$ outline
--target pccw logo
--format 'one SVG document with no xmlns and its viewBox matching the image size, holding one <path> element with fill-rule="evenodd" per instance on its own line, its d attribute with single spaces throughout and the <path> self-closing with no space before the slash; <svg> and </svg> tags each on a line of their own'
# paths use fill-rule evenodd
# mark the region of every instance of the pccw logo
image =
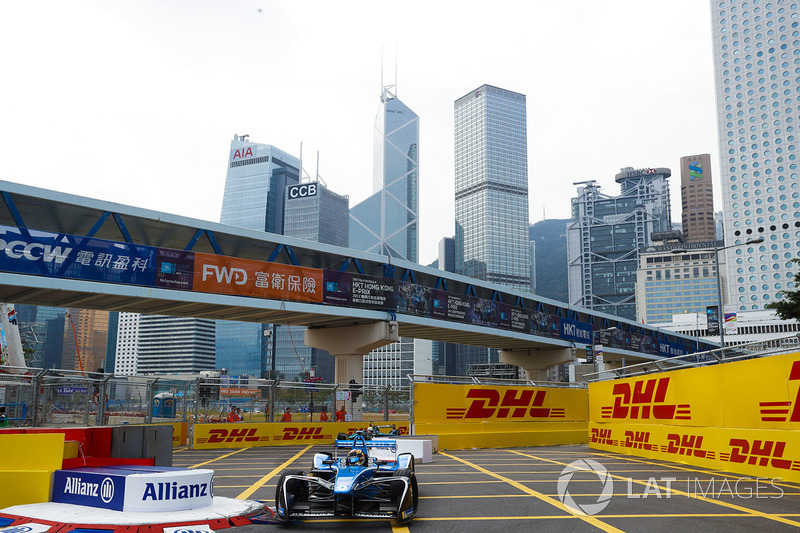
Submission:
<svg viewBox="0 0 800 533">
<path fill-rule="evenodd" d="M 788 422 L 800 422 L 800 387 L 796 395 L 793 410 L 791 401 L 768 402 L 760 402 L 759 404 L 762 421 L 786 422 L 788 417 Z M 795 381 L 800 380 L 800 361 L 794 361 L 790 372 L 789 381 Z"/>
<path fill-rule="evenodd" d="M 287 427 L 283 428 L 283 435 L 280 437 L 276 437 L 276 440 L 315 440 L 330 439 L 332 435 L 326 435 L 322 434 L 323 427 L 320 426 L 316 427 L 304 427 L 300 428 L 292 427 Z"/>
<path fill-rule="evenodd" d="M 691 409 L 689 404 L 665 404 L 665 400 L 670 381 L 669 377 L 636 380 L 631 388 L 631 382 L 618 383 L 614 385 L 612 394 L 615 398 L 613 406 L 601 407 L 601 418 L 628 419 L 685 420 L 691 420 Z"/>
<path fill-rule="evenodd" d="M 268 436 L 256 436 L 257 428 L 243 429 L 209 429 L 209 438 L 198 438 L 198 443 L 251 442 L 257 442 L 270 440 Z"/>
<path fill-rule="evenodd" d="M 446 408 L 446 419 L 529 418 L 565 418 L 565 408 L 553 408 L 543 407 L 546 394 L 545 390 L 510 389 L 506 391 L 501 400 L 500 391 L 492 389 L 471 389 L 466 393 L 466 398 L 471 398 L 472 402 L 467 409 L 459 408 Z"/>
</svg>

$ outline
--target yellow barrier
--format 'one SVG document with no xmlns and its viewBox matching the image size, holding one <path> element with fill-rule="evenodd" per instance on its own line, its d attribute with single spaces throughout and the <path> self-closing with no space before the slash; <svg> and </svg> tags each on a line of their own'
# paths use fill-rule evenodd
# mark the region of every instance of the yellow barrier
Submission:
<svg viewBox="0 0 800 533">
<path fill-rule="evenodd" d="M 0 495 L 0 508 L 23 504 L 49 502 L 50 500 L 52 473 L 61 467 L 65 452 L 63 433 L 41 433 L 39 434 L 5 434 L 0 437 Z"/>
<path fill-rule="evenodd" d="M 590 446 L 594 448 L 689 464 L 767 478 L 779 477 L 791 481 L 800 481 L 800 411 L 800 354 L 795 353 L 697 368 L 678 370 L 647 376 L 595 383 L 589 385 L 590 415 Z"/>
<path fill-rule="evenodd" d="M 482 448 L 508 446 L 529 446 L 583 443 L 588 439 L 588 414 L 587 393 L 586 389 L 577 389 L 511 386 L 465 385 L 415 383 L 414 388 L 414 422 L 416 434 L 435 434 L 439 436 L 439 449 Z"/>
<path fill-rule="evenodd" d="M 332 444 L 339 432 L 349 434 L 358 430 L 364 430 L 369 426 L 369 422 L 331 422 L 315 423 L 229 423 L 195 424 L 193 430 L 193 447 L 197 449 L 220 448 L 237 448 L 301 444 Z M 409 422 L 392 422 L 401 433 L 407 435 L 409 431 Z"/>
</svg>

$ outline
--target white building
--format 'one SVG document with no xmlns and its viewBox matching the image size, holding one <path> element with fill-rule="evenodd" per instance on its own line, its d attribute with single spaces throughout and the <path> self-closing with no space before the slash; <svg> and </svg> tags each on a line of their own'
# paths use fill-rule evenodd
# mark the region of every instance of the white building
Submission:
<svg viewBox="0 0 800 533">
<path fill-rule="evenodd" d="M 737 312 L 736 320 L 732 322 L 726 322 L 725 341 L 727 346 L 744 344 L 775 339 L 800 333 L 800 323 L 796 320 L 782 320 L 771 310 Z M 693 336 L 699 336 L 702 340 L 710 342 L 720 342 L 719 336 L 709 336 L 707 328 L 705 313 L 685 313 L 673 315 L 670 322 L 651 324 L 653 326 Z"/>
<path fill-rule="evenodd" d="M 119 312 L 116 347 L 115 350 L 115 359 L 113 373 L 119 376 L 135 375 L 137 370 L 138 352 L 138 344 L 139 324 L 140 314 L 137 313 Z"/>
<path fill-rule="evenodd" d="M 139 336 L 137 374 L 170 373 L 195 373 L 206 370 L 215 370 L 215 325 L 214 320 L 153 315 L 141 315 L 139 323 Z"/>
<path fill-rule="evenodd" d="M 727 249 L 728 295 L 725 301 L 736 305 L 738 310 L 757 310 L 780 298 L 783 290 L 794 288 L 793 277 L 798 267 L 789 261 L 800 256 L 800 181 L 797 170 L 798 149 L 795 129 L 800 119 L 800 70 L 798 24 L 799 2 L 767 1 L 714 0 L 712 10 L 717 112 L 720 148 L 721 184 L 724 216 L 724 241 L 727 246 L 743 243 L 749 238 L 764 237 L 763 244 Z"/>
</svg>

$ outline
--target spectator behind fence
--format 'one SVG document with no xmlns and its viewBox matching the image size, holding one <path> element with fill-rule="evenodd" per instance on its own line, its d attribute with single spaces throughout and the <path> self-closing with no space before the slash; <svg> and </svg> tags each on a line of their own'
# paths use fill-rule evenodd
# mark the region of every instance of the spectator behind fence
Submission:
<svg viewBox="0 0 800 533">
<path fill-rule="evenodd" d="M 343 405 L 340 410 L 336 412 L 336 421 L 339 422 L 344 422 L 346 417 L 346 410 L 344 405 Z"/>
<path fill-rule="evenodd" d="M 240 422 L 241 420 L 237 412 L 237 410 L 236 406 L 231 406 L 231 410 L 228 414 L 227 419 L 228 422 Z"/>
<path fill-rule="evenodd" d="M 329 421 L 329 416 L 328 416 L 326 408 L 323 406 L 321 409 L 320 418 L 320 422 L 325 422 Z"/>
<path fill-rule="evenodd" d="M 7 417 L 5 413 L 6 409 L 5 407 L 0 407 L 0 427 L 7 427 L 10 425 Z"/>
<path fill-rule="evenodd" d="M 281 422 L 291 422 L 292 420 L 292 415 L 289 407 L 288 406 L 285 410 L 284 414 L 282 415 Z"/>
</svg>

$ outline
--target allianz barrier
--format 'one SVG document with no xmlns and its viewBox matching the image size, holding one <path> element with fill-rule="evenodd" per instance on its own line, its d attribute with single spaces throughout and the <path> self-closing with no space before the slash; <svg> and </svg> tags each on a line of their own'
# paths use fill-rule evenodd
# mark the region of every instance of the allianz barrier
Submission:
<svg viewBox="0 0 800 533">
<path fill-rule="evenodd" d="M 457 384 L 415 382 L 413 392 L 414 409 L 413 413 L 414 433 L 438 435 L 439 449 L 487 448 L 509 446 L 532 446 L 585 443 L 588 438 L 588 413 L 587 390 L 583 388 L 545 387 L 530 384 L 504 385 Z"/>
<path fill-rule="evenodd" d="M 800 402 L 800 351 L 701 367 L 683 369 L 589 384 L 589 416 L 590 447 L 597 449 L 733 472 L 764 478 L 779 478 L 800 483 Z"/>
</svg>

